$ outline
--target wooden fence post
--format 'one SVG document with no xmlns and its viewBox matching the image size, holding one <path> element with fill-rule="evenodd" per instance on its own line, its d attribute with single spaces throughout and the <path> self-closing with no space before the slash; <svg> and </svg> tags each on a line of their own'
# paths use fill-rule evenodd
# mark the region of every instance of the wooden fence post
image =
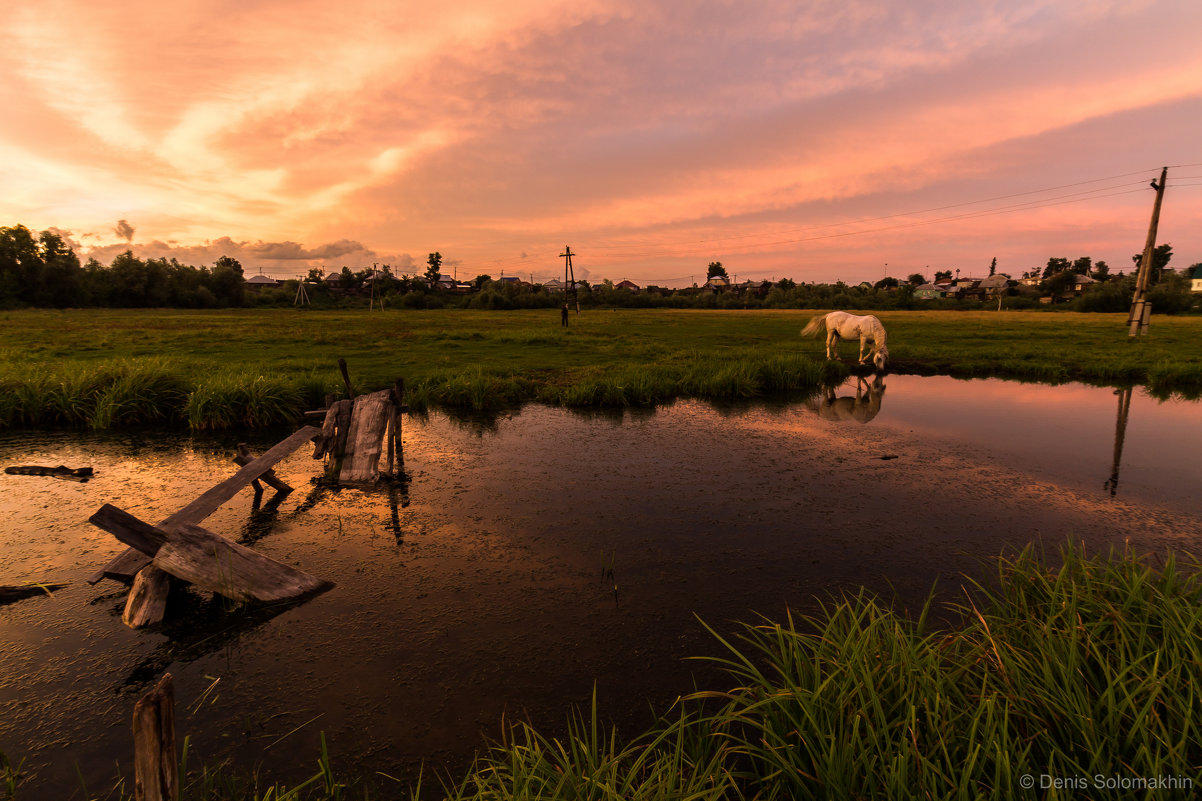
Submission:
<svg viewBox="0 0 1202 801">
<path fill-rule="evenodd" d="M 176 755 L 173 682 L 170 674 L 164 674 L 156 686 L 136 703 L 133 716 L 135 780 L 135 801 L 176 801 L 178 789 L 178 764 Z"/>
</svg>

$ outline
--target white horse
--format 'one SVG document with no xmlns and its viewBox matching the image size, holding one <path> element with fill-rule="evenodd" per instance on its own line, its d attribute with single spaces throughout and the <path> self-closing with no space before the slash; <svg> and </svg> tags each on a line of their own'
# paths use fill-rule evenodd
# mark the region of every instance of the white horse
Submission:
<svg viewBox="0 0 1202 801">
<path fill-rule="evenodd" d="M 837 345 L 840 338 L 851 339 L 858 338 L 860 344 L 859 363 L 863 364 L 869 356 L 865 354 L 865 348 L 868 342 L 874 343 L 870 354 L 876 370 L 883 370 L 888 356 L 886 329 L 874 315 L 858 316 L 838 311 L 812 318 L 801 332 L 802 337 L 817 336 L 825 325 L 826 334 L 826 354 L 828 359 L 838 359 Z"/>
</svg>

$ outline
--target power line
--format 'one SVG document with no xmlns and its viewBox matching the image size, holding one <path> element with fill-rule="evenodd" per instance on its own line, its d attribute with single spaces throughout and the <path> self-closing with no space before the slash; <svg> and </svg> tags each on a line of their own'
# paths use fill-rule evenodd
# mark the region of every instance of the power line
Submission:
<svg viewBox="0 0 1202 801">
<path fill-rule="evenodd" d="M 1137 175 L 1146 176 L 1150 170 L 1140 170 L 1105 177 L 911 211 L 829 223 L 795 226 L 766 233 L 735 234 L 723 237 L 666 242 L 662 240 L 627 244 L 589 244 L 591 251 L 616 251 L 641 247 L 645 250 L 620 254 L 621 261 L 607 261 L 606 264 L 625 264 L 648 258 L 663 256 L 671 249 L 683 248 L 684 252 L 670 254 L 678 258 L 715 253 L 715 246 L 747 239 L 780 236 L 795 232 L 837 228 L 916 216 L 1016 198 L 1038 195 L 1126 178 Z M 1142 179 L 1103 186 L 1049 198 L 1044 198 L 961 214 L 948 215 L 893 225 L 847 231 L 838 231 L 812 236 L 758 243 L 737 252 L 746 252 L 762 248 L 881 232 L 1052 207 L 1137 193 L 1146 189 Z M 1168 181 L 1169 188 L 1198 186 L 1202 184 L 1181 183 L 1201 176 L 1184 176 Z M 491 268 L 505 268 L 528 261 L 524 258 L 516 260 L 498 260 L 485 265 Z M 1173 166 L 1179 168 L 1202 166 L 1201 162 Z M 1112 191 L 1124 187 L 1137 187 L 1121 191 Z"/>
</svg>

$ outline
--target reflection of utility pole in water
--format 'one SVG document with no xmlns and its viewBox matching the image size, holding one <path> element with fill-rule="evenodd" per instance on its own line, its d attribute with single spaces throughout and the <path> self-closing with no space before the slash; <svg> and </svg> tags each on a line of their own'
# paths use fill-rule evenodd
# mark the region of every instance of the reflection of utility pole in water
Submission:
<svg viewBox="0 0 1202 801">
<path fill-rule="evenodd" d="M 1111 475 L 1104 485 L 1112 497 L 1116 495 L 1123 445 L 1133 391 L 1132 386 L 1114 392 L 1119 397 L 1116 427 L 1113 461 Z"/>
</svg>

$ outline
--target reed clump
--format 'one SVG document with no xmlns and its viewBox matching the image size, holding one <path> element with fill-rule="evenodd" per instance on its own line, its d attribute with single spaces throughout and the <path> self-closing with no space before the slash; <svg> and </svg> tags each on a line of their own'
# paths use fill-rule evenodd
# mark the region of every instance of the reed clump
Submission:
<svg viewBox="0 0 1202 801">
<path fill-rule="evenodd" d="M 271 375 L 255 370 L 203 370 L 159 358 L 110 360 L 94 363 L 64 363 L 55 368 L 42 367 L 26 370 L 11 362 L 0 369 L 0 427 L 72 426 L 108 429 L 141 425 L 184 423 L 197 430 L 278 425 L 295 421 L 305 409 L 318 407 L 325 393 L 336 388 L 336 377 L 322 378 L 315 372 L 287 376 Z"/>
</svg>

